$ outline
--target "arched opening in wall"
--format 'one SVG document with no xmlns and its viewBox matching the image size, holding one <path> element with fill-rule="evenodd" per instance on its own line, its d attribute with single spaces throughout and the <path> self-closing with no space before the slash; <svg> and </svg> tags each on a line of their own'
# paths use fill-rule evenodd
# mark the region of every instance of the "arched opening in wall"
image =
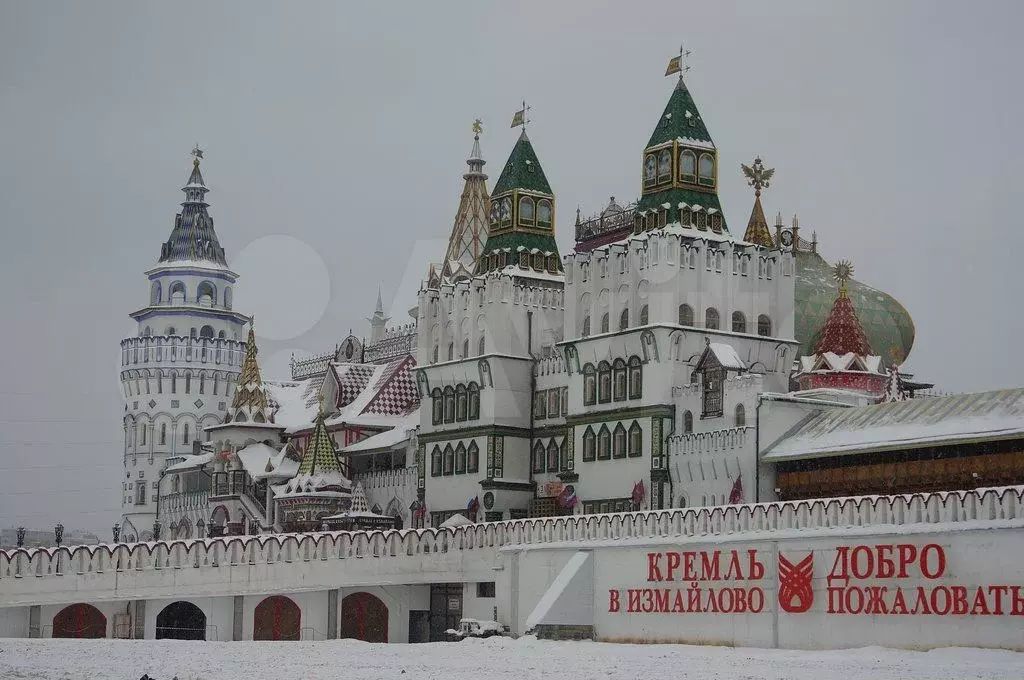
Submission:
<svg viewBox="0 0 1024 680">
<path fill-rule="evenodd" d="M 197 289 L 197 301 L 201 306 L 212 307 L 216 299 L 216 291 L 212 283 L 205 281 L 200 283 Z"/>
<path fill-rule="evenodd" d="M 106 616 L 95 607 L 84 603 L 77 603 L 61 609 L 53 618 L 52 637 L 57 638 L 106 638 Z"/>
<path fill-rule="evenodd" d="M 356 592 L 345 597 L 342 601 L 340 638 L 350 638 L 370 642 L 388 642 L 388 611 L 386 605 L 378 598 L 370 593 L 362 592 Z"/>
<path fill-rule="evenodd" d="M 160 304 L 161 300 L 161 285 L 159 281 L 154 281 L 151 286 L 151 304 L 155 305 Z"/>
<path fill-rule="evenodd" d="M 186 296 L 186 290 L 185 285 L 182 281 L 177 281 L 172 283 L 168 290 L 168 299 L 171 304 L 184 304 Z"/>
<path fill-rule="evenodd" d="M 191 602 L 183 601 L 177 601 L 167 606 L 157 615 L 155 639 L 206 640 L 206 615 L 200 608 Z"/>
<path fill-rule="evenodd" d="M 199 336 L 200 338 L 213 339 L 214 337 L 214 329 L 209 325 L 205 325 L 200 328 Z"/>
<path fill-rule="evenodd" d="M 732 331 L 738 333 L 746 333 L 747 329 L 745 315 L 741 312 L 737 311 L 732 314 Z"/>
<path fill-rule="evenodd" d="M 211 515 L 208 525 L 209 525 L 210 537 L 214 537 L 222 535 L 226 526 L 229 521 L 229 517 L 227 509 L 222 505 L 216 507 Z"/>
<path fill-rule="evenodd" d="M 743 427 L 746 425 L 745 414 L 745 409 L 743 404 L 737 404 L 735 411 L 735 427 Z"/>
<path fill-rule="evenodd" d="M 301 627 L 301 610 L 295 602 L 286 596 L 272 596 L 266 598 L 257 605 L 254 614 L 254 628 L 253 639 L 274 641 L 289 640 L 299 640 Z"/>
</svg>

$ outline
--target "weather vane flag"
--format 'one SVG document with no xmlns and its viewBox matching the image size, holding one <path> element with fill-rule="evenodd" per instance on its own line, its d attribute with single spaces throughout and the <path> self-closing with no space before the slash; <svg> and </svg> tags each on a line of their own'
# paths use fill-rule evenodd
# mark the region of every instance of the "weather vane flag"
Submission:
<svg viewBox="0 0 1024 680">
<path fill-rule="evenodd" d="M 531 107 L 523 100 L 521 109 L 514 114 L 510 127 L 510 129 L 521 125 L 524 129 L 530 121 L 527 117 L 527 114 Z"/>
<path fill-rule="evenodd" d="M 689 50 L 685 50 L 681 44 L 678 56 L 672 57 L 668 63 L 665 74 L 667 76 L 678 73 L 681 80 L 683 74 L 689 71 L 690 67 L 685 63 L 685 59 L 692 53 Z"/>
</svg>

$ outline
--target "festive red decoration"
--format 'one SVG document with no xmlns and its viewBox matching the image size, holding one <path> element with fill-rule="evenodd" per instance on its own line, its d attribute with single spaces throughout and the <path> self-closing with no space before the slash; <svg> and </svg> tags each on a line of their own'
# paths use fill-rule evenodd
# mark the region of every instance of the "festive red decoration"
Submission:
<svg viewBox="0 0 1024 680">
<path fill-rule="evenodd" d="M 845 289 L 841 289 L 837 298 L 821 332 L 815 351 L 816 355 L 831 352 L 841 356 L 850 352 L 860 356 L 867 356 L 872 355 L 872 350 L 857 316 L 852 302 L 846 293 Z"/>
</svg>

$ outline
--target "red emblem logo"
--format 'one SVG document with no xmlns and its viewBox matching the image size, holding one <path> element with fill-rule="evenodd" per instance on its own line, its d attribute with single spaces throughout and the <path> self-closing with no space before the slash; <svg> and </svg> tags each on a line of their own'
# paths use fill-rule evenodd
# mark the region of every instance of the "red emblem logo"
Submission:
<svg viewBox="0 0 1024 680">
<path fill-rule="evenodd" d="M 780 553 L 778 557 L 778 578 L 779 582 L 778 597 L 780 606 L 786 613 L 802 613 L 808 611 L 813 602 L 812 578 L 813 574 L 813 551 L 795 565 L 788 560 Z"/>
</svg>

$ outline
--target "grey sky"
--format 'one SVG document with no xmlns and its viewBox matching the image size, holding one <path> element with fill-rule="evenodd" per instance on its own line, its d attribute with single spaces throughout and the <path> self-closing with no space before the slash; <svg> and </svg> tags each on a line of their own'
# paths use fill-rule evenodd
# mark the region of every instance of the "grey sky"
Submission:
<svg viewBox="0 0 1024 680">
<path fill-rule="evenodd" d="M 262 339 L 260 355 L 283 367 L 289 351 L 330 347 L 351 328 L 362 334 L 379 283 L 391 301 L 409 265 L 417 276 L 426 263 L 409 257 L 446 237 L 456 209 L 475 116 L 484 120 L 483 148 L 492 185 L 517 135 L 507 124 L 524 96 L 533 107 L 530 135 L 557 197 L 557 226 L 561 251 L 570 251 L 575 208 L 596 213 L 611 195 L 628 202 L 639 192 L 640 154 L 674 84 L 660 74 L 682 39 L 693 52 L 687 83 L 720 150 L 722 203 L 733 229 L 742 231 L 753 199 L 738 169 L 757 154 L 778 171 L 764 198 L 766 213 L 800 214 L 803 231 L 817 230 L 825 257 L 853 259 L 859 279 L 894 294 L 914 316 L 918 336 L 907 369 L 947 390 L 966 391 L 1024 384 L 1024 370 L 1014 356 L 1024 329 L 1020 308 L 1022 137 L 1020 2 L 876 2 L 836 3 L 528 2 L 504 3 L 0 2 L 0 317 L 4 322 L 0 370 L 0 525 L 50 526 L 54 521 L 108 531 L 118 514 L 122 400 L 117 376 L 120 338 L 135 331 L 127 315 L 148 299 L 143 271 L 153 265 L 172 225 L 194 142 L 203 146 L 211 212 L 231 264 L 259 237 L 284 234 L 300 240 L 320 255 L 329 273 L 330 293 L 320 322 L 294 339 Z M 283 262 L 249 252 L 235 307 L 270 325 L 291 322 L 273 311 L 296 306 L 315 319 L 324 302 L 310 292 L 309 262 Z M 413 303 L 407 289 L 394 307 Z"/>
</svg>

